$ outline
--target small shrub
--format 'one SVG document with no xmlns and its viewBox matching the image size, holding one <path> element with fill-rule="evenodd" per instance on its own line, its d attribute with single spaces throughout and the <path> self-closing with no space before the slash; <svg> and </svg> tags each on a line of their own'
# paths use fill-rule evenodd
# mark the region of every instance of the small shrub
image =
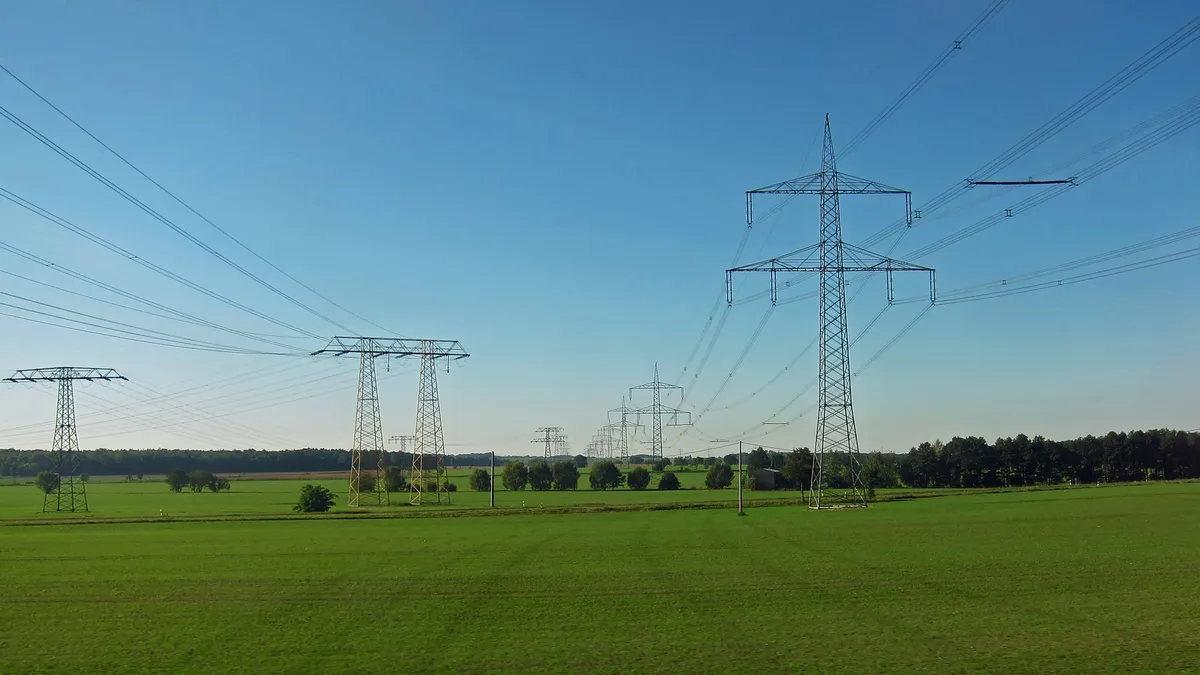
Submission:
<svg viewBox="0 0 1200 675">
<path fill-rule="evenodd" d="M 650 472 L 645 468 L 640 466 L 635 468 L 629 473 L 627 477 L 629 488 L 633 490 L 642 490 L 648 487 L 651 481 L 651 477 Z"/>
<path fill-rule="evenodd" d="M 60 476 L 54 472 L 48 471 L 39 471 L 35 479 L 35 485 L 46 494 L 51 494 L 59 487 L 60 481 Z"/>
<path fill-rule="evenodd" d="M 165 481 L 168 485 L 170 490 L 177 493 L 182 491 L 183 488 L 188 485 L 188 474 L 180 469 L 176 469 L 167 473 Z"/>
<path fill-rule="evenodd" d="M 305 513 L 321 513 L 329 511 L 335 502 L 335 496 L 329 489 L 323 486 L 306 484 L 301 491 L 298 503 L 292 507 L 294 511 Z"/>
<path fill-rule="evenodd" d="M 529 467 L 528 474 L 528 481 L 530 486 L 533 490 L 540 491 L 548 490 L 552 487 L 553 481 L 553 475 L 549 466 L 544 462 L 536 462 Z"/>
<path fill-rule="evenodd" d="M 680 481 L 674 472 L 666 472 L 661 477 L 657 489 L 662 490 L 680 490 Z"/>
<path fill-rule="evenodd" d="M 705 485 L 709 489 L 722 489 L 732 484 L 733 478 L 733 473 L 732 469 L 729 465 L 722 462 L 718 462 L 710 467 L 706 475 Z"/>
<path fill-rule="evenodd" d="M 407 489 L 409 485 L 408 476 L 399 467 L 393 466 L 386 466 L 383 473 L 386 490 L 389 492 L 399 492 Z"/>
<path fill-rule="evenodd" d="M 457 485 L 453 482 L 448 479 L 444 479 L 443 483 L 443 487 L 445 491 L 450 492 L 457 492 Z"/>
<path fill-rule="evenodd" d="M 491 477 L 487 469 L 476 469 L 471 474 L 469 478 L 469 484 L 472 489 L 476 491 L 489 491 L 491 487 Z"/>
</svg>

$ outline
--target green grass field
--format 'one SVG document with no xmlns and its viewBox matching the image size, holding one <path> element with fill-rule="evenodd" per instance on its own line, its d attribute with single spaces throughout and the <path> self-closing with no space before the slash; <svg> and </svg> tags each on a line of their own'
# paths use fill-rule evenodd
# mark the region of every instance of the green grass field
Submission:
<svg viewBox="0 0 1200 675">
<path fill-rule="evenodd" d="M 0 527 L 0 672 L 363 673 L 433 672 L 812 673 L 1194 673 L 1200 660 L 1200 586 L 1195 582 L 1200 548 L 1200 484 L 1165 484 L 966 496 L 884 503 L 865 510 L 815 513 L 799 507 L 758 508 L 739 518 L 732 509 L 418 519 L 229 521 Z M 265 482 L 261 492 L 235 493 L 243 505 L 286 509 L 296 487 Z M 109 504 L 140 501 L 119 482 Z M 155 492 L 152 498 L 219 499 L 230 495 L 171 495 Z"/>
</svg>

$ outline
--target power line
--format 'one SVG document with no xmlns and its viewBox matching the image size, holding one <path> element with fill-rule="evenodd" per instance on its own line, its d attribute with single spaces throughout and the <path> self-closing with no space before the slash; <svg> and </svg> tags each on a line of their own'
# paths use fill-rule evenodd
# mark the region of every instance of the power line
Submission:
<svg viewBox="0 0 1200 675">
<path fill-rule="evenodd" d="M 317 334 L 304 330 L 255 310 L 213 291 L 202 285 L 187 279 L 163 267 L 153 263 L 91 232 L 85 228 L 65 219 L 22 197 L 0 186 L 0 198 L 4 198 L 49 221 L 137 264 L 212 298 L 281 327 L 312 338 L 321 338 Z"/>
<path fill-rule="evenodd" d="M 891 104 L 882 111 L 862 130 L 849 141 L 841 152 L 843 159 L 856 149 L 877 129 L 903 105 L 925 86 L 931 78 L 957 54 L 962 50 L 964 44 L 984 27 L 1008 4 L 1009 0 L 996 0 L 966 29 L 925 69 L 909 84 Z"/>
<path fill-rule="evenodd" d="M 386 332 L 393 332 L 357 314 L 322 294 L 268 260 L 198 211 L 170 190 L 148 175 L 124 156 L 99 138 L 5 66 L 0 63 L 0 69 L 73 125 L 160 190 L 243 249 L 287 278 L 343 312 Z"/>
<path fill-rule="evenodd" d="M 143 202 L 54 142 L 3 106 L 0 106 L 0 114 L 22 130 L 67 160 L 135 206 L 206 252 L 280 297 L 339 328 L 350 331 L 343 325 L 284 292 L 197 238 L 185 229 Z"/>
</svg>

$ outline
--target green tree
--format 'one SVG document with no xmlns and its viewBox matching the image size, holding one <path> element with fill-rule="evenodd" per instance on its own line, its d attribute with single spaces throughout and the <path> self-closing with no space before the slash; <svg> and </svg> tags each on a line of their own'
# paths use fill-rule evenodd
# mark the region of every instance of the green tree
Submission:
<svg viewBox="0 0 1200 675">
<path fill-rule="evenodd" d="M 175 469 L 166 473 L 166 481 L 169 486 L 170 490 L 177 493 L 182 491 L 183 488 L 188 485 L 188 474 L 184 471 L 180 469 Z"/>
<path fill-rule="evenodd" d="M 211 492 L 229 491 L 231 487 L 230 481 L 226 478 L 214 475 L 207 486 Z"/>
<path fill-rule="evenodd" d="M 79 477 L 80 481 L 85 484 L 89 482 L 90 478 L 89 474 L 87 473 L 82 473 Z"/>
<path fill-rule="evenodd" d="M 58 474 L 50 471 L 40 471 L 36 476 L 35 481 L 35 485 L 46 494 L 51 494 L 57 489 L 60 483 L 60 478 Z"/>
<path fill-rule="evenodd" d="M 576 455 L 573 459 L 574 465 L 578 468 L 582 469 L 587 467 L 587 457 L 583 455 Z"/>
<path fill-rule="evenodd" d="M 728 464 L 722 463 L 716 463 L 710 467 L 706 475 L 705 484 L 708 489 L 722 489 L 732 484 L 733 478 L 733 470 Z"/>
<path fill-rule="evenodd" d="M 187 474 L 187 483 L 192 492 L 201 492 L 210 484 L 213 479 L 213 474 L 205 470 L 193 470 Z"/>
<path fill-rule="evenodd" d="M 661 477 L 658 484 L 657 489 L 662 490 L 676 490 L 680 489 L 680 481 L 674 472 L 665 472 Z"/>
<path fill-rule="evenodd" d="M 515 491 L 524 490 L 528 480 L 529 471 L 523 462 L 507 462 L 502 473 L 502 483 L 507 490 Z"/>
<path fill-rule="evenodd" d="M 305 513 L 321 513 L 329 511 L 335 504 L 335 496 L 327 487 L 316 485 L 306 484 L 301 491 L 298 503 L 292 507 L 294 511 Z"/>
<path fill-rule="evenodd" d="M 645 467 L 637 466 L 628 474 L 628 484 L 630 489 L 635 490 L 642 490 L 649 486 L 651 479 L 650 473 Z"/>
<path fill-rule="evenodd" d="M 543 491 L 548 490 L 552 487 L 553 481 L 553 474 L 550 467 L 543 461 L 539 461 L 531 464 L 528 470 L 528 481 L 531 488 L 536 491 Z"/>
<path fill-rule="evenodd" d="M 746 470 L 751 472 L 767 468 L 771 465 L 767 451 L 760 446 L 747 455 L 746 460 Z"/>
<path fill-rule="evenodd" d="M 791 451 L 785 458 L 781 473 L 788 485 L 794 489 L 804 489 L 811 479 L 812 465 L 812 453 L 806 448 L 801 448 Z"/>
<path fill-rule="evenodd" d="M 580 473 L 574 461 L 561 461 L 555 463 L 551 466 L 551 470 L 554 486 L 558 490 L 572 490 L 577 489 Z"/>
<path fill-rule="evenodd" d="M 670 465 L 670 459 L 662 458 L 654 462 L 653 467 L 654 472 L 662 472 L 666 470 Z"/>
<path fill-rule="evenodd" d="M 389 492 L 400 492 L 409 490 L 409 479 L 405 472 L 401 470 L 398 466 L 389 465 L 384 467 L 383 474 L 385 489 Z"/>
<path fill-rule="evenodd" d="M 469 480 L 469 484 L 472 489 L 478 491 L 489 491 L 491 486 L 491 478 L 488 470 L 480 468 L 473 471 L 470 475 Z"/>
<path fill-rule="evenodd" d="M 602 460 L 592 465 L 589 474 L 589 482 L 593 490 L 606 490 L 620 488 L 625 482 L 625 477 L 614 463 L 609 460 Z"/>
</svg>

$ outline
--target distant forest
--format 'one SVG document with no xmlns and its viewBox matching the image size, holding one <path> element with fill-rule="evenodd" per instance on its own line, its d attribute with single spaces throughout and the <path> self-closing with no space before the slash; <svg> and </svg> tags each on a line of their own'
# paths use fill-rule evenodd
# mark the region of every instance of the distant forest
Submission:
<svg viewBox="0 0 1200 675">
<path fill-rule="evenodd" d="M 991 487 L 1084 482 L 1114 482 L 1200 478 L 1200 433 L 1168 430 L 1153 430 L 1092 436 L 1063 441 L 1021 435 L 989 442 L 980 437 L 956 437 L 947 442 L 925 442 L 905 453 L 863 453 L 865 478 L 875 487 Z M 77 473 L 126 476 L 161 475 L 175 469 L 201 469 L 220 474 L 341 471 L 349 468 L 349 451 L 341 449 L 308 448 L 282 451 L 248 450 L 183 450 L 149 449 L 125 450 L 100 449 L 82 452 Z M 812 462 L 808 449 L 802 448 L 786 453 L 757 449 L 746 453 L 747 467 L 784 469 L 791 455 L 790 473 L 797 484 L 806 483 L 804 465 Z M 30 477 L 53 466 L 49 451 L 0 449 L 0 475 Z M 491 457 L 487 453 L 447 456 L 448 466 L 487 466 Z M 677 461 L 686 465 L 709 466 L 718 461 L 735 463 L 737 454 L 718 457 L 687 457 Z M 826 472 L 834 485 L 845 479 L 845 457 L 834 457 Z M 389 451 L 387 463 L 407 469 L 411 466 L 411 454 Z M 528 459 L 496 456 L 497 467 L 510 459 Z"/>
</svg>

